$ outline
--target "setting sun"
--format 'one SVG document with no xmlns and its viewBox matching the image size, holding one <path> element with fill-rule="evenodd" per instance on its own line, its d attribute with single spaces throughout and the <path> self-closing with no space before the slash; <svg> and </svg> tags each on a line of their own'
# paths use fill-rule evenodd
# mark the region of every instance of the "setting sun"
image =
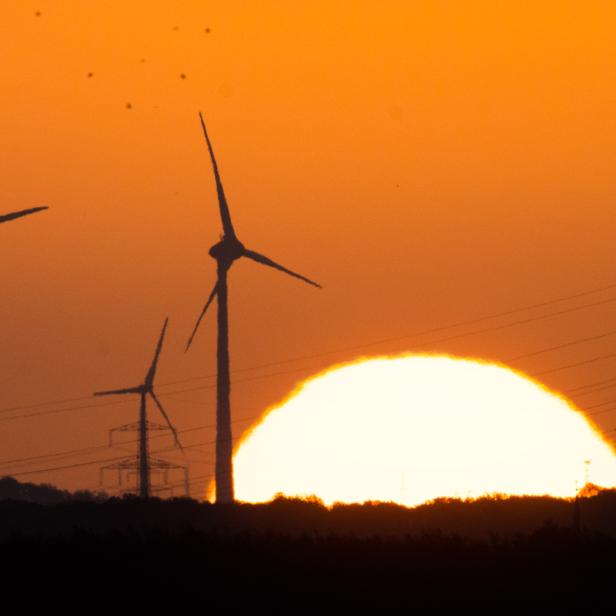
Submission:
<svg viewBox="0 0 616 616">
<path fill-rule="evenodd" d="M 392 501 L 412 506 L 439 497 L 476 497 L 487 494 L 547 494 L 564 497 L 573 496 L 588 472 L 591 482 L 604 486 L 614 486 L 616 475 L 616 456 L 589 422 L 572 404 L 521 374 L 499 365 L 445 356 L 410 355 L 393 358 L 376 358 L 336 367 L 307 381 L 285 402 L 270 410 L 239 447 L 234 457 L 237 496 L 240 501 L 263 502 L 280 493 L 291 496 L 315 495 L 328 504 L 335 502 Z"/>
</svg>

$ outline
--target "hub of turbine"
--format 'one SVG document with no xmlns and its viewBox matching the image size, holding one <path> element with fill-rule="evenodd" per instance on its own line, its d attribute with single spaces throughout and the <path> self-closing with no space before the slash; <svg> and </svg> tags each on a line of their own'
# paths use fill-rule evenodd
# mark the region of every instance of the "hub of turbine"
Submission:
<svg viewBox="0 0 616 616">
<path fill-rule="evenodd" d="M 243 256 L 245 249 L 242 243 L 235 238 L 223 237 L 222 240 L 210 248 L 209 253 L 215 260 L 225 262 L 229 264 Z"/>
</svg>

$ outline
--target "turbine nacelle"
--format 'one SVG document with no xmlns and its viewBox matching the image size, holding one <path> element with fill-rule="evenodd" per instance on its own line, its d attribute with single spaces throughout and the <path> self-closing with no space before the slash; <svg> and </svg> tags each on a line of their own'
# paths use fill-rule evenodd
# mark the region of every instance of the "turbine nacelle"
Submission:
<svg viewBox="0 0 616 616">
<path fill-rule="evenodd" d="M 210 248 L 209 253 L 211 257 L 225 264 L 229 267 L 232 263 L 234 261 L 244 256 L 246 251 L 244 245 L 234 236 L 224 236 L 222 240 Z"/>
</svg>

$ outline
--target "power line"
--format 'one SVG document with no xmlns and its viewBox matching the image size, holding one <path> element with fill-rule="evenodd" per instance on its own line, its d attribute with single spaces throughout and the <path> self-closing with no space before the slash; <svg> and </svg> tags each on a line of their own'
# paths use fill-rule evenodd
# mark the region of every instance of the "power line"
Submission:
<svg viewBox="0 0 616 616">
<path fill-rule="evenodd" d="M 585 410 L 591 410 L 605 405 L 608 404 L 616 403 L 616 399 L 612 399 L 606 401 L 589 406 L 587 406 Z"/>
<path fill-rule="evenodd" d="M 603 355 L 596 356 L 571 364 L 551 369 L 536 372 L 530 375 L 534 377 L 544 376 L 558 371 L 575 368 L 592 363 L 608 359 L 612 359 L 616 358 L 616 353 L 611 353 Z"/>
<path fill-rule="evenodd" d="M 26 471 L 11 472 L 12 475 L 17 476 L 36 474 L 47 472 L 51 472 L 59 470 L 64 470 L 81 467 L 110 462 L 120 461 L 126 457 L 126 455 L 91 461 L 66 465 Z M 616 410 L 616 407 L 590 413 L 586 410 L 606 405 L 604 404 L 616 403 L 616 400 L 610 400 L 599 404 L 588 407 L 585 409 L 580 409 L 585 416 L 592 416 Z M 215 440 L 185 446 L 185 449 L 193 449 L 191 448 L 215 445 Z M 156 450 L 153 454 L 174 451 L 175 447 Z M 193 431 L 202 428 L 192 428 L 184 431 Z M 241 437 L 235 437 L 233 441 L 238 441 Z"/>
<path fill-rule="evenodd" d="M 397 336 L 375 340 L 357 345 L 349 346 L 314 354 L 299 356 L 232 370 L 233 374 L 261 369 L 294 362 L 318 358 L 386 343 L 420 336 L 479 323 L 495 319 L 584 297 L 615 289 L 616 283 L 602 287 L 538 303 L 528 305 L 509 310 L 491 314 L 446 325 Z M 455 336 L 424 343 L 423 346 L 453 339 L 506 328 L 590 308 L 609 303 L 616 302 L 616 297 L 575 307 L 507 324 L 473 332 L 459 334 Z M 38 408 L 54 404 L 62 404 L 90 400 L 91 396 L 76 397 L 52 400 L 26 405 L 21 405 L 0 409 L 0 413 Z M 200 380 L 215 378 L 215 374 L 206 375 L 162 383 L 160 387 L 180 384 Z"/>
<path fill-rule="evenodd" d="M 56 457 L 69 457 L 76 455 L 91 453 L 105 449 L 107 446 L 94 446 L 86 448 L 82 448 L 37 456 L 0 461 L 0 466 L 3 468 L 24 465 L 29 465 L 28 462 L 41 461 Z M 616 400 L 612 399 L 581 409 L 585 415 L 592 416 L 616 410 L 611 408 L 593 412 L 587 412 L 592 409 L 611 404 L 616 403 Z M 211 428 L 215 427 L 215 424 L 209 424 L 182 430 L 178 432 L 183 433 Z M 97 464 L 104 461 L 113 461 L 117 458 L 114 458 L 101 461 L 100 460 L 79 464 L 76 466 L 83 466 L 93 464 Z M 242 417 L 233 421 L 233 423 L 252 421 L 255 417 Z M 48 470 L 59 470 L 67 468 L 74 468 L 73 464 L 64 466 L 56 467 Z M 48 469 L 38 469 L 40 470 L 30 471 L 31 474 L 45 472 Z M 131 444 L 136 442 L 136 440 L 127 440 L 120 444 Z M 161 434 L 153 436 L 153 438 L 166 436 Z M 9 471 L 15 474 L 23 474 L 26 472 L 17 472 Z M 189 446 L 192 448 L 203 445 L 197 444 Z M 596 385 L 596 383 L 592 383 L 588 386 Z"/>
<path fill-rule="evenodd" d="M 508 358 L 504 361 L 517 361 L 549 352 L 559 350 L 580 344 L 610 337 L 616 334 L 616 330 L 612 330 L 600 334 L 584 338 L 578 339 L 536 351 L 527 353 L 513 357 Z"/>
<path fill-rule="evenodd" d="M 459 322 L 394 337 L 386 338 L 356 345 L 344 347 L 316 354 L 298 356 L 264 364 L 254 367 L 243 368 L 231 372 L 239 372 L 257 369 L 309 359 L 313 359 L 385 343 L 429 334 L 470 325 L 543 307 L 595 294 L 616 288 L 616 284 L 611 284 L 603 287 L 543 302 L 524 306 L 509 310 Z M 615 298 L 584 305 L 570 310 L 572 312 L 616 301 Z M 540 317 L 539 319 L 566 313 L 566 311 Z M 522 324 L 528 321 L 520 321 L 510 325 Z M 216 375 L 210 376 L 197 378 L 211 378 Z M 462 335 L 473 335 L 473 332 Z"/>
<path fill-rule="evenodd" d="M 610 383 L 612 384 L 607 384 L 601 387 L 597 387 L 593 389 L 588 390 L 577 393 L 577 397 L 582 396 L 590 395 L 616 387 L 616 383 Z"/>
<path fill-rule="evenodd" d="M 569 314 L 587 308 L 616 302 L 616 298 L 611 299 L 562 310 L 516 321 L 510 323 L 493 326 L 491 327 L 458 334 L 422 343 L 420 347 L 416 346 L 413 348 L 424 348 L 426 346 L 474 335 L 507 329 L 518 325 L 522 325 L 543 320 L 557 316 L 561 316 L 565 314 Z"/>
<path fill-rule="evenodd" d="M 71 457 L 75 455 L 86 455 L 100 450 L 109 449 L 109 445 L 99 445 L 76 449 L 42 455 L 26 457 L 2 461 L 0 461 L 0 468 L 4 468 L 6 466 L 21 465 L 30 463 L 51 458 L 62 457 Z"/>
<path fill-rule="evenodd" d="M 27 471 L 12 472 L 11 475 L 16 476 L 22 476 L 69 469 L 106 463 L 120 461 L 126 458 L 126 454 L 121 456 L 115 456 L 111 458 L 101 459 L 67 465 L 51 467 Z M 186 449 L 208 445 L 214 445 L 217 441 L 211 441 L 189 445 L 183 447 Z M 157 450 L 151 454 L 153 455 L 175 450 L 175 447 Z M 238 440 L 236 437 L 234 441 Z"/>
<path fill-rule="evenodd" d="M 83 410 L 94 408 L 101 408 L 119 405 L 122 404 L 126 404 L 131 401 L 121 400 L 100 404 L 96 404 L 84 405 L 59 409 L 54 409 L 21 415 L 17 415 L 10 417 L 4 417 L 0 418 L 0 422 L 3 422 L 34 417 L 57 414 L 70 411 Z"/>
<path fill-rule="evenodd" d="M 189 482 L 181 481 L 171 482 L 167 484 L 159 486 L 152 486 L 152 492 L 162 492 L 170 488 L 183 487 L 187 484 L 190 485 L 206 483 L 214 480 L 214 474 L 210 474 L 208 475 L 200 475 L 188 481 Z M 135 489 L 129 489 L 125 490 L 121 489 L 111 490 L 111 491 L 103 486 L 102 489 L 107 493 L 121 494 L 135 491 Z M 94 492 L 102 486 L 97 486 L 97 488 L 90 487 L 86 489 Z"/>
<path fill-rule="evenodd" d="M 593 336 L 579 339 L 514 357 L 510 358 L 504 361 L 514 361 L 552 351 L 614 335 L 616 331 L 609 331 Z M 26 458 L 17 459 L 0 462 L 1 465 L 8 466 L 25 463 L 29 461 L 47 459 L 55 457 L 67 457 L 84 453 L 98 451 L 105 446 L 94 446 L 96 447 L 85 448 Z M 87 405 L 83 405 L 76 407 L 71 407 L 64 409 L 56 409 L 25 415 L 0 419 L 0 421 L 5 421 L 43 415 L 52 414 L 84 409 L 111 406 L 123 402 L 112 402 L 107 404 Z M 301 368 L 288 371 L 256 376 L 238 381 L 238 383 L 246 382 L 305 370 L 307 368 Z M 615 353 L 585 360 L 576 364 L 551 369 L 538 374 L 543 374 L 606 358 L 616 357 Z M 595 387 L 597 386 L 616 379 L 606 379 L 608 380 L 587 384 L 570 391 L 572 392 L 591 387 L 596 389 L 585 393 L 593 393 L 609 387 Z M 208 385 L 195 388 L 177 390 L 165 393 L 164 395 L 170 395 L 213 388 L 213 385 Z M 497 326 L 497 330 L 504 327 L 510 327 L 519 323 L 532 321 L 539 319 L 547 318 L 553 315 L 540 315 L 539 317 L 535 317 L 512 323 Z M 609 400 L 599 404 L 586 408 L 590 409 L 608 404 L 616 401 Z M 208 426 L 202 426 L 182 431 L 182 432 L 209 427 L 214 427 L 214 423 Z M 586 413 L 592 415 L 610 411 L 612 409 L 608 409 L 595 413 Z M 457 335 L 453 337 L 464 335 L 471 335 L 478 332 L 469 332 L 471 333 Z M 568 312 L 572 309 L 565 310 L 553 314 L 561 314 L 564 312 Z M 249 421 L 249 418 L 236 420 L 239 421 Z M 576 307 L 572 310 L 578 310 L 584 307 Z M 598 303 L 602 304 L 607 302 L 603 301 Z M 609 303 L 615 300 L 607 300 Z M 487 328 L 491 331 L 495 328 Z M 43 470 L 34 472 L 45 472 Z"/>
<path fill-rule="evenodd" d="M 214 480 L 214 476 L 212 472 L 210 474 L 194 477 L 187 483 L 190 485 L 201 483 L 208 483 Z M 172 482 L 160 487 L 160 491 L 163 491 L 168 488 L 181 487 L 185 485 L 186 481 L 178 481 Z M 597 430 L 602 434 L 606 436 L 615 431 L 616 431 L 616 428 L 611 428 L 606 430 Z M 94 492 L 100 486 L 84 488 Z M 116 490 L 117 493 L 127 492 L 124 490 Z M 104 490 L 108 492 L 109 494 L 109 490 Z M 192 447 L 198 446 L 197 444 Z"/>
<path fill-rule="evenodd" d="M 582 390 L 614 382 L 616 386 L 616 377 L 611 377 L 611 378 L 593 382 L 570 389 L 565 391 L 565 393 L 573 393 Z"/>
<path fill-rule="evenodd" d="M 189 485 L 213 482 L 214 476 L 211 472 L 210 474 L 193 477 L 188 483 Z M 155 488 L 152 490 L 161 492 L 169 488 L 182 487 L 187 484 L 185 481 L 175 481 Z M 602 434 L 606 436 L 615 431 L 616 431 L 616 428 L 611 428 L 606 430 L 597 430 Z M 96 491 L 100 486 L 94 487 L 81 488 L 92 491 Z M 128 490 L 115 490 L 116 494 L 124 493 Z M 105 492 L 113 494 L 115 491 L 110 491 L 102 486 Z"/>
<path fill-rule="evenodd" d="M 609 412 L 615 411 L 616 409 L 616 407 L 612 407 L 612 408 L 605 409 L 603 410 L 590 413 L 584 413 L 589 416 L 593 416 L 603 414 Z"/>
<path fill-rule="evenodd" d="M 79 455 L 93 453 L 102 450 L 110 449 L 108 445 L 98 445 L 89 447 L 50 453 L 50 454 L 5 460 L 0 461 L 0 468 L 10 467 L 10 466 L 26 464 L 29 462 L 41 461 L 47 459 L 57 457 L 71 457 L 74 455 Z M 183 434 L 206 429 L 215 428 L 217 424 L 207 424 L 181 430 L 177 430 L 179 434 Z M 231 422 L 235 424 L 253 421 L 255 417 L 248 417 L 244 416 L 236 419 Z M 138 443 L 138 439 L 131 439 L 118 443 L 118 445 L 134 444 Z M 153 434 L 150 438 L 162 438 L 170 435 L 161 433 L 159 434 Z M 192 445 L 189 447 L 195 447 L 201 445 Z"/>
<path fill-rule="evenodd" d="M 4 422 L 76 411 L 97 408 L 101 408 L 126 403 L 123 399 L 103 404 L 94 404 L 54 409 L 21 415 L 0 418 L 0 422 Z M 521 359 L 546 353 L 614 335 L 616 331 L 612 330 L 594 336 L 577 339 L 562 344 L 541 349 L 522 355 L 506 359 L 503 361 L 517 361 Z M 529 376 L 536 377 L 585 364 L 603 359 L 616 357 L 616 353 L 592 358 L 579 362 L 531 374 Z M 254 381 L 306 371 L 306 367 L 260 375 L 234 381 L 236 385 Z M 208 390 L 215 388 L 215 383 L 191 388 L 180 389 L 163 393 L 161 396 L 168 396 L 176 394 Z M 496 327 L 499 329 L 511 326 L 515 324 L 507 324 Z M 461 337 L 462 335 L 446 338 L 439 341 Z M 472 332 L 464 335 L 471 335 L 479 332 Z M 541 318 L 548 316 L 543 314 Z"/>
</svg>

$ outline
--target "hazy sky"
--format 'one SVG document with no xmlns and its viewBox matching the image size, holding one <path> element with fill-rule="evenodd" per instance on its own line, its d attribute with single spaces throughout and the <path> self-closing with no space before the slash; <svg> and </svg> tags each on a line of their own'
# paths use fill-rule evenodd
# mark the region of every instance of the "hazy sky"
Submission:
<svg viewBox="0 0 616 616">
<path fill-rule="evenodd" d="M 432 344 L 452 331 L 412 340 L 407 334 L 616 283 L 612 268 L 615 233 L 616 158 L 614 2 L 385 1 L 237 2 L 129 2 L 27 0 L 4 7 L 0 30 L 0 135 L 0 213 L 46 204 L 50 211 L 0 227 L 0 409 L 87 396 L 96 390 L 139 384 L 145 373 L 164 317 L 170 315 L 169 335 L 159 368 L 159 393 L 179 430 L 211 426 L 184 434 L 185 444 L 206 443 L 187 452 L 194 478 L 213 470 L 215 314 L 208 315 L 189 354 L 182 349 L 215 279 L 215 263 L 206 252 L 221 234 L 212 175 L 196 112 L 204 111 L 239 237 L 246 245 L 324 284 L 322 291 L 248 261 L 235 264 L 230 275 L 231 368 L 240 370 L 341 349 L 339 353 L 235 373 L 233 418 L 255 418 L 290 392 L 302 378 L 333 363 L 368 353 L 395 353 L 415 348 L 502 360 L 616 329 L 615 302 L 503 330 Z M 123 455 L 109 449 L 77 457 L 41 459 L 18 469 L 2 461 L 105 444 L 110 427 L 137 420 L 138 399 L 107 406 L 3 421 L 9 417 L 101 403 L 94 399 L 0 413 L 0 474 L 81 463 Z M 616 335 L 518 361 L 515 366 L 533 374 L 613 352 Z M 543 381 L 565 391 L 612 376 L 616 363 L 613 358 L 547 374 Z M 16 477 L 74 488 L 98 486 L 98 464 Z M 616 290 L 482 324 L 488 326 L 616 297 Z M 616 397 L 611 389 L 573 398 L 580 406 L 591 406 Z M 616 411 L 595 417 L 602 429 L 613 428 Z M 238 437 L 250 422 L 233 424 Z M 194 377 L 208 377 L 169 386 L 163 384 Z M 362 349 L 362 343 L 394 339 Z"/>
</svg>

